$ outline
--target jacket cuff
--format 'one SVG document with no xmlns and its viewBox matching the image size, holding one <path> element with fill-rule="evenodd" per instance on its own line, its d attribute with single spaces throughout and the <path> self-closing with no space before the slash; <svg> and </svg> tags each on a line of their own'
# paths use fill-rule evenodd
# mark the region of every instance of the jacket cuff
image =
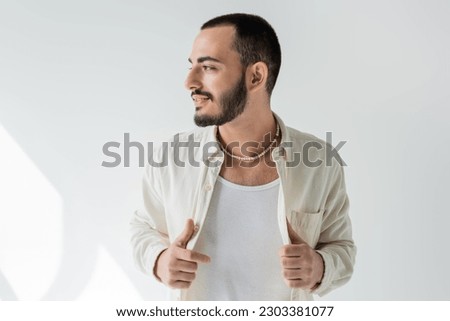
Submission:
<svg viewBox="0 0 450 321">
<path fill-rule="evenodd" d="M 310 293 L 315 294 L 322 296 L 326 294 L 331 291 L 330 287 L 334 278 L 333 276 L 334 274 L 334 265 L 332 257 L 330 254 L 320 250 L 316 250 L 317 254 L 318 252 L 322 257 L 324 264 L 324 274 L 321 282 L 317 287 L 310 291 Z"/>
<path fill-rule="evenodd" d="M 159 277 L 156 276 L 156 262 L 161 253 L 169 247 L 165 244 L 161 243 L 160 244 L 154 245 L 149 252 L 148 259 L 145 266 L 146 266 L 148 270 L 146 271 L 147 273 L 152 275 L 158 282 L 162 282 Z"/>
</svg>

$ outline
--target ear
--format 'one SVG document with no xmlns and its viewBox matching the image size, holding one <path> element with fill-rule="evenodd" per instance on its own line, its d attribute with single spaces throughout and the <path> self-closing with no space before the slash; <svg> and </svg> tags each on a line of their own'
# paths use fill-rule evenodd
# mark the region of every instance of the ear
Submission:
<svg viewBox="0 0 450 321">
<path fill-rule="evenodd" d="M 268 73 L 268 69 L 267 65 L 263 62 L 258 62 L 248 67 L 247 72 L 248 85 L 248 89 L 249 91 L 253 91 L 257 90 L 264 89 L 267 81 Z"/>
</svg>

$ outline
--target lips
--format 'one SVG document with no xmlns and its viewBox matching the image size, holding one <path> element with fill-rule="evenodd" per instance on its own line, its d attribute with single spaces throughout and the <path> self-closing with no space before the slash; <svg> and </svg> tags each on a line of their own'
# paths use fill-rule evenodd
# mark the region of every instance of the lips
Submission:
<svg viewBox="0 0 450 321">
<path fill-rule="evenodd" d="M 200 103 L 198 102 L 203 102 L 209 100 L 209 97 L 201 95 L 194 94 L 196 95 L 192 95 L 192 100 L 195 102 Z"/>
</svg>

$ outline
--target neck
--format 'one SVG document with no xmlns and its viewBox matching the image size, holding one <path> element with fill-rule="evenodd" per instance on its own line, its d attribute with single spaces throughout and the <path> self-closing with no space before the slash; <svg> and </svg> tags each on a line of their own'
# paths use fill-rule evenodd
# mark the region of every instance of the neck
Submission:
<svg viewBox="0 0 450 321">
<path fill-rule="evenodd" d="M 228 145 L 229 146 L 228 151 L 237 156 L 254 156 L 270 146 L 271 142 L 275 139 L 277 123 L 269 106 L 263 108 L 259 108 L 253 112 L 251 109 L 247 110 L 232 121 L 219 127 L 218 130 L 218 139 L 224 147 Z"/>
</svg>

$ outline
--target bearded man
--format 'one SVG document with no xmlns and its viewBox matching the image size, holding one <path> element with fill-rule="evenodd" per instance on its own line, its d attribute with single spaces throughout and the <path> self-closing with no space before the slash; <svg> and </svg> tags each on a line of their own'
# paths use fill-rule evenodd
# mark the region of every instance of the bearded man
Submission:
<svg viewBox="0 0 450 321">
<path fill-rule="evenodd" d="M 189 60 L 191 67 L 185 82 L 195 106 L 194 121 L 199 128 L 187 133 L 177 134 L 171 143 L 172 150 L 157 148 L 154 152 L 158 159 L 167 158 L 167 166 L 147 166 L 143 182 L 144 209 L 135 212 L 132 222 L 132 242 L 136 263 L 145 274 L 152 275 L 171 289 L 172 298 L 179 300 L 311 300 L 314 294 L 323 295 L 347 282 L 352 275 L 356 252 L 348 212 L 349 203 L 345 187 L 342 163 L 339 159 L 327 160 L 325 142 L 313 136 L 285 126 L 283 121 L 271 109 L 271 97 L 281 65 L 281 49 L 275 32 L 268 22 L 258 16 L 246 14 L 229 14 L 212 19 L 204 24 L 194 42 Z M 304 161 L 297 162 L 299 154 Z"/>
</svg>

